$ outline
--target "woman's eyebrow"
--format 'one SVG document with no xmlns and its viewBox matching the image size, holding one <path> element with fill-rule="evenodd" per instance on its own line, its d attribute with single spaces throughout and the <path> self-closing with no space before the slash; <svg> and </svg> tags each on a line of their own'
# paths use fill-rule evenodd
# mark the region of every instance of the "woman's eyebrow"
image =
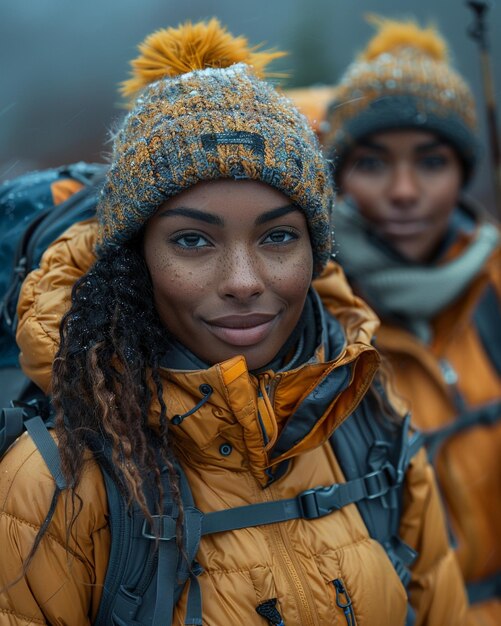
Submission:
<svg viewBox="0 0 501 626">
<path fill-rule="evenodd" d="M 353 147 L 357 149 L 357 147 L 370 149 L 378 152 L 385 153 L 389 152 L 389 149 L 384 145 L 372 140 L 368 139 L 362 139 Z"/>
<path fill-rule="evenodd" d="M 257 226 L 280 217 L 289 213 L 300 210 L 295 204 L 291 204 L 285 206 L 274 209 L 266 212 L 257 217 L 255 221 L 255 225 Z"/>
<path fill-rule="evenodd" d="M 224 221 L 220 216 L 193 208 L 185 207 L 168 208 L 159 214 L 160 217 L 167 217 L 182 216 L 201 221 L 211 224 L 220 226 L 224 226 Z M 276 208 L 266 212 L 257 217 L 254 224 L 257 226 L 280 217 L 289 213 L 300 210 L 294 203 L 286 206 Z"/>
<path fill-rule="evenodd" d="M 414 148 L 415 152 L 418 153 L 427 152 L 439 148 L 443 147 L 447 145 L 447 143 L 439 139 L 436 139 L 419 145 Z"/>
<path fill-rule="evenodd" d="M 224 226 L 224 220 L 217 215 L 196 209 L 185 207 L 178 207 L 166 209 L 158 215 L 161 217 L 165 217 L 182 216 L 201 221 L 215 225 Z"/>
</svg>

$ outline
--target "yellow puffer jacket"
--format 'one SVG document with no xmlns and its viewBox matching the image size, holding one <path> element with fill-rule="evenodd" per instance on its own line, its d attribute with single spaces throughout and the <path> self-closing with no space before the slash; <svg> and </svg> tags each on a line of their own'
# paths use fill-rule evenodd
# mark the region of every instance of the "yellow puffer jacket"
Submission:
<svg viewBox="0 0 501 626">
<path fill-rule="evenodd" d="M 439 313 L 433 320 L 433 339 L 428 346 L 406 330 L 383 320 L 377 335 L 377 346 L 392 364 L 396 391 L 410 403 L 414 423 L 419 429 L 430 431 L 453 425 L 460 415 L 492 404 L 499 419 L 492 425 L 478 425 L 458 433 L 437 448 L 436 467 L 439 485 L 446 505 L 446 512 L 457 547 L 456 554 L 466 583 L 474 583 L 497 576 L 497 599 L 475 602 L 470 609 L 473 622 L 479 626 L 499 626 L 501 622 L 501 375 L 488 351 L 495 351 L 501 357 L 500 333 L 501 321 L 501 246 L 498 246 L 480 272 L 455 303 Z M 490 322 L 490 337 L 487 344 L 481 340 L 474 317 L 489 289 L 494 300 L 487 305 L 495 322 Z M 447 258 L 457 258 L 471 242 L 477 232 L 463 233 L 450 249 Z"/>
<path fill-rule="evenodd" d="M 244 359 L 238 356 L 202 371 L 162 371 L 168 415 L 186 412 L 199 400 L 199 384 L 208 383 L 215 389 L 208 403 L 171 431 L 180 461 L 187 475 L 197 507 L 204 512 L 291 497 L 308 488 L 345 481 L 327 437 L 352 412 L 365 393 L 379 360 L 370 342 L 378 322 L 371 311 L 351 293 L 338 267 L 331 265 L 321 286 L 324 304 L 342 324 L 347 342 L 335 362 L 318 362 L 284 373 L 275 382 L 274 397 L 265 402 L 256 392 L 269 382 L 270 372 L 256 378 L 248 373 Z M 358 626 L 403 626 L 406 613 L 406 593 L 383 548 L 370 537 L 356 506 L 351 504 L 325 517 L 309 521 L 303 519 L 204 536 L 197 557 L 205 570 L 199 579 L 204 600 L 203 615 L 205 625 L 243 624 L 265 626 L 265 621 L 255 610 L 260 603 L 274 597 L 287 626 L 347 624 L 347 619 L 338 605 L 333 581 L 341 579 L 350 595 Z M 19 580 L 0 594 L 0 624 L 5 625 L 46 624 L 76 626 L 91 624 L 98 608 L 107 565 L 110 542 L 106 494 L 99 467 L 89 458 L 78 492 L 83 506 L 66 550 L 66 493 L 59 499 L 53 519 L 24 577 L 21 566 L 47 513 L 54 490 L 53 479 L 30 438 L 24 435 L 11 447 L 0 464 L 0 587 Z M 420 554 L 413 566 L 410 590 L 418 625 L 466 624 L 466 600 L 457 565 L 447 541 L 442 512 L 432 472 L 422 450 L 410 462 L 405 488 L 400 537 Z M 19 341 L 24 369 L 45 391 L 50 388 L 50 368 L 58 340 L 58 324 L 68 305 L 70 285 L 91 265 L 95 228 L 91 222 L 74 226 L 46 252 L 40 269 L 30 275 L 24 285 L 19 308 Z M 328 409 L 300 441 L 271 462 L 271 454 L 278 436 L 293 408 L 328 372 L 350 362 L 353 373 L 346 388 L 335 396 Z M 266 469 L 286 458 L 291 459 L 287 474 L 266 488 Z M 185 595 L 176 609 L 174 624 L 183 624 Z M 261 413 L 269 442 L 265 445 L 256 409 Z M 158 411 L 152 406 L 150 422 L 155 423 Z"/>
</svg>

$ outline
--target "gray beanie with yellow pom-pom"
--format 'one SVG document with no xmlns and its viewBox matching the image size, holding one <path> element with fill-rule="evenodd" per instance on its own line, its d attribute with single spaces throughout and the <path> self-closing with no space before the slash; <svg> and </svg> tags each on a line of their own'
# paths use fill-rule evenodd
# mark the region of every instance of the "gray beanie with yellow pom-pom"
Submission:
<svg viewBox="0 0 501 626">
<path fill-rule="evenodd" d="M 200 182 L 222 178 L 248 179 L 265 182 L 287 195 L 305 214 L 310 232 L 316 274 L 320 273 L 328 259 L 331 249 L 329 214 L 333 198 L 330 166 L 323 156 L 314 133 L 292 103 L 261 77 L 266 63 L 282 53 L 276 52 L 261 52 L 247 46 L 245 38 L 232 36 L 214 18 L 206 23 L 188 24 L 152 33 L 140 47 L 141 56 L 133 62 L 133 77 L 124 83 L 122 91 L 127 96 L 136 98 L 115 138 L 111 165 L 98 206 L 100 229 L 100 248 L 123 244 L 134 237 L 165 200 Z"/>
<path fill-rule="evenodd" d="M 337 172 L 341 169 L 344 158 L 355 144 L 361 139 L 375 133 L 399 129 L 416 129 L 435 133 L 448 142 L 456 151 L 464 166 L 465 181 L 470 178 L 475 166 L 478 154 L 477 123 L 474 98 L 470 88 L 450 62 L 447 44 L 435 27 L 422 28 L 413 20 L 399 21 L 372 16 L 368 19 L 376 26 L 377 31 L 366 47 L 348 67 L 335 89 L 335 94 L 327 112 L 324 133 L 324 141 L 328 155 L 337 159 Z"/>
</svg>

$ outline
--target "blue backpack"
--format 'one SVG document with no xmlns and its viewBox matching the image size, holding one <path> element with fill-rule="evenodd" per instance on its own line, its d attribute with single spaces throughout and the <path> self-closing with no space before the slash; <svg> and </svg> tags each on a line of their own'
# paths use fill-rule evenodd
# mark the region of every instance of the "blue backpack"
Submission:
<svg viewBox="0 0 501 626">
<path fill-rule="evenodd" d="M 122 481 L 113 465 L 109 442 L 90 438 L 88 444 L 100 466 L 106 487 L 110 519 L 111 547 L 102 598 L 95 624 L 101 626 L 165 626 L 172 623 L 174 608 L 185 586 L 189 585 L 185 624 L 202 625 L 202 602 L 197 576 L 203 571 L 195 560 L 202 535 L 280 522 L 296 518 L 313 519 L 330 514 L 350 503 L 356 503 L 371 536 L 381 543 L 406 588 L 410 579 L 409 568 L 417 554 L 399 539 L 404 479 L 409 462 L 422 444 L 421 436 L 411 433 L 408 415 L 399 425 L 391 425 L 375 418 L 370 398 L 366 397 L 355 411 L 332 435 L 331 443 L 346 478 L 346 482 L 309 489 L 290 499 L 256 504 L 208 513 L 196 509 L 188 482 L 181 468 L 177 467 L 183 507 L 183 545 L 181 551 L 176 540 L 177 507 L 173 501 L 168 471 L 162 471 L 163 513 L 153 516 L 153 529 L 137 505 L 128 506 L 123 494 Z M 94 216 L 97 197 L 106 169 L 104 165 L 78 163 L 67 167 L 27 174 L 0 187 L 1 260 L 0 279 L 0 370 L 3 394 L 0 399 L 0 458 L 25 429 L 32 437 L 54 478 L 55 486 L 54 496 L 43 527 L 49 525 L 61 491 L 67 488 L 61 473 L 58 449 L 49 432 L 52 416 L 50 400 L 21 374 L 17 360 L 18 350 L 15 342 L 16 306 L 21 284 L 28 272 L 37 267 L 46 247 L 72 224 Z M 83 188 L 61 204 L 53 205 L 51 184 L 64 177 L 80 181 Z M 354 608 L 341 580 L 336 580 L 336 600 L 345 615 L 348 626 L 355 624 Z M 270 598 L 255 609 L 270 624 L 283 624 L 275 598 Z M 157 495 L 152 486 L 148 498 L 152 511 Z M 407 625 L 414 624 L 414 614 L 409 604 Z"/>
<path fill-rule="evenodd" d="M 89 164 L 81 162 L 69 166 L 24 174 L 11 181 L 4 182 L 0 187 L 0 349 L 0 368 L 12 366 L 17 367 L 18 350 L 14 336 L 17 323 L 16 308 L 21 284 L 28 273 L 38 267 L 41 256 L 50 243 L 75 222 L 87 219 L 95 215 L 95 208 L 99 183 L 103 180 L 107 167 L 99 164 Z M 64 202 L 54 206 L 52 187 L 55 182 L 70 179 L 81 182 L 83 188 Z"/>
</svg>

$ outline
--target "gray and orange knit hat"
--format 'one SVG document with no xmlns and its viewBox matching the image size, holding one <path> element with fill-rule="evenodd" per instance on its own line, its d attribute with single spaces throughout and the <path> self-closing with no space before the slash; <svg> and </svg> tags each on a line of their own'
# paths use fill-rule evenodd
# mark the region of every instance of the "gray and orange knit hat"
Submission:
<svg viewBox="0 0 501 626">
<path fill-rule="evenodd" d="M 305 117 L 301 115 L 288 99 L 262 78 L 265 63 L 283 53 L 262 51 L 248 47 L 246 38 L 231 36 L 215 18 L 209 21 L 156 31 L 140 45 L 141 56 L 132 62 L 132 78 L 122 85 L 122 94 L 136 99 L 114 139 L 112 161 L 98 205 L 101 250 L 111 245 L 121 245 L 132 239 L 165 200 L 202 181 L 224 178 L 250 179 L 267 183 L 287 195 L 305 213 L 311 238 L 316 274 L 320 273 L 331 253 L 329 217 L 333 194 L 330 165 L 323 156 L 316 138 Z"/>
<path fill-rule="evenodd" d="M 464 166 L 465 180 L 471 176 L 476 162 L 478 149 L 476 112 L 472 92 L 464 80 L 451 65 L 446 43 L 434 27 L 421 28 L 413 21 L 396 21 L 370 15 L 369 20 L 379 29 L 365 49 L 347 69 L 336 88 L 336 94 L 329 106 L 326 116 L 325 143 L 330 158 L 337 157 L 337 172 L 342 167 L 342 163 L 349 151 L 360 139 L 374 133 L 395 129 L 417 129 L 434 132 L 450 144 L 456 151 Z"/>
</svg>

